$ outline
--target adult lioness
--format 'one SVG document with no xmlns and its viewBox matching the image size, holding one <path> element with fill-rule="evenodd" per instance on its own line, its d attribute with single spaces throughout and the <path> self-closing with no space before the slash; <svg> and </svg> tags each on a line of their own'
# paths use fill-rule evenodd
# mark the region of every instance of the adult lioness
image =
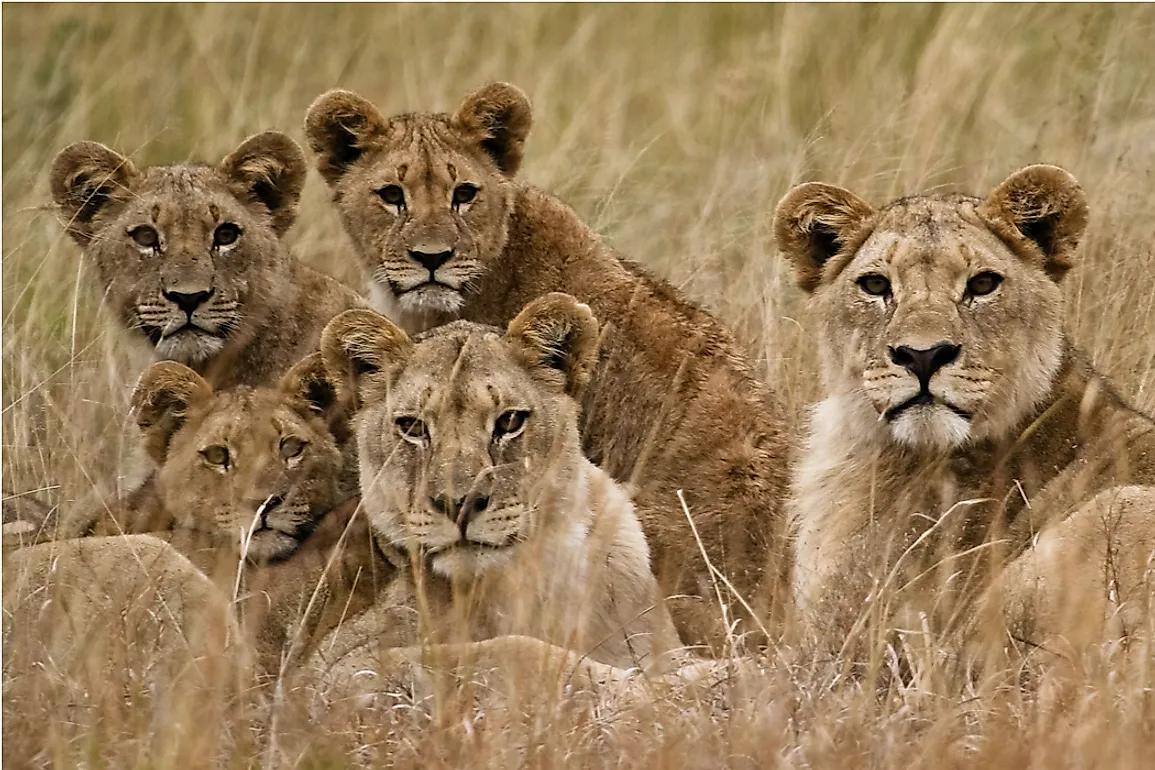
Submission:
<svg viewBox="0 0 1155 770">
<path fill-rule="evenodd" d="M 241 386 L 215 391 L 199 374 L 184 365 L 168 361 L 155 363 L 141 376 L 132 400 L 147 451 L 158 466 L 155 483 L 117 508 L 117 517 L 103 519 L 92 534 L 151 533 L 164 537 L 228 593 L 239 590 L 241 617 L 252 631 L 263 669 L 275 672 L 295 641 L 297 654 L 341 619 L 357 614 L 371 603 L 378 585 L 387 581 L 393 570 L 376 552 L 363 514 L 356 514 L 356 478 L 343 470 L 344 462 L 335 432 L 345 431 L 346 412 L 326 374 L 319 353 L 313 353 L 293 367 L 276 386 L 255 388 Z"/>
<path fill-rule="evenodd" d="M 779 497 L 785 494 L 787 453 L 777 401 L 754 376 L 732 338 L 710 315 L 687 300 L 678 290 L 614 253 L 567 206 L 549 194 L 515 180 L 532 118 L 526 95 L 511 85 L 496 82 L 469 95 L 455 114 L 409 114 L 386 118 L 367 100 L 342 90 L 320 96 L 308 111 L 305 129 L 369 280 L 370 304 L 412 333 L 455 318 L 504 327 L 530 301 L 551 291 L 567 292 L 588 305 L 604 324 L 600 357 L 583 400 L 582 442 L 587 456 L 618 480 L 629 483 L 664 592 L 682 597 L 671 605 L 682 636 L 691 643 L 719 642 L 726 636 L 711 576 L 677 493 L 680 489 L 708 558 L 751 604 L 775 592 L 778 558 Z M 723 583 L 720 587 L 734 617 L 742 608 Z M 738 632 L 755 630 L 748 621 Z"/>
<path fill-rule="evenodd" d="M 129 159 L 98 143 L 84 140 L 67 146 L 55 157 L 49 184 L 68 232 L 96 267 L 105 303 L 131 338 L 144 343 L 154 359 L 171 359 L 192 367 L 215 386 L 271 384 L 317 345 L 322 327 L 337 312 L 364 304 L 354 291 L 295 260 L 280 239 L 295 220 L 297 204 L 307 169 L 300 146 L 282 133 L 267 131 L 248 138 L 218 165 L 182 164 L 138 169 Z"/>
<path fill-rule="evenodd" d="M 775 218 L 775 236 L 817 314 L 822 375 L 827 395 L 812 411 L 807 447 L 796 472 L 791 522 L 796 544 L 792 591 L 806 629 L 839 645 L 858 620 L 925 622 L 905 610 L 927 613 L 938 620 L 970 622 L 974 595 L 1015 556 L 1020 560 L 1001 578 L 1011 625 L 1021 626 L 1031 607 L 1045 608 L 1039 635 L 1086 636 L 1052 609 L 1081 590 L 1097 593 L 1100 616 L 1130 598 L 1142 599 L 1151 585 L 1144 571 L 1155 543 L 1155 497 L 1148 489 L 1115 494 L 1118 485 L 1155 483 L 1155 423 L 1128 407 L 1066 337 L 1060 281 L 1073 265 L 1088 213 L 1083 191 L 1070 173 L 1040 164 L 1014 173 L 984 199 L 955 195 L 904 198 L 878 210 L 843 188 L 814 183 L 797 186 L 780 201 Z M 1092 623 L 1086 615 L 1066 620 Z"/>
<path fill-rule="evenodd" d="M 322 351 L 329 374 L 354 396 L 363 503 L 376 536 L 411 570 L 413 607 L 425 623 L 419 634 L 422 642 L 478 641 L 508 635 L 526 635 L 583 653 L 596 661 L 618 667 L 661 667 L 679 643 L 650 569 L 647 545 L 625 491 L 581 454 L 577 426 L 580 396 L 596 362 L 597 325 L 588 307 L 561 293 L 537 299 L 512 321 L 507 332 L 467 322 L 454 322 L 412 338 L 388 319 L 366 310 L 346 311 L 331 322 L 322 336 Z M 380 606 L 384 636 L 404 625 L 394 619 L 397 606 Z"/>
</svg>

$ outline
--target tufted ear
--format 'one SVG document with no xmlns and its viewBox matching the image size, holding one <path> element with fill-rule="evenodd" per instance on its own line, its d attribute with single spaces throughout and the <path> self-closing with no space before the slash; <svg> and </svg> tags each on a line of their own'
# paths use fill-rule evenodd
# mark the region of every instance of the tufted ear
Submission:
<svg viewBox="0 0 1155 770">
<path fill-rule="evenodd" d="M 161 361 L 150 366 L 140 378 L 132 396 L 132 409 L 136 416 L 136 421 L 144 436 L 146 448 L 150 457 L 159 464 L 164 462 L 171 438 L 184 423 L 190 409 L 208 401 L 213 395 L 211 386 L 198 374 L 188 367 L 173 361 Z"/>
<path fill-rule="evenodd" d="M 508 83 L 496 82 L 482 87 L 467 96 L 454 118 L 457 128 L 477 142 L 486 153 L 491 156 L 501 171 L 508 177 L 513 177 L 519 169 L 524 153 L 524 144 L 532 125 L 532 113 L 528 97 L 518 88 Z"/>
<path fill-rule="evenodd" d="M 331 320 L 322 332 L 321 352 L 328 377 L 336 386 L 340 396 L 358 408 L 363 404 L 362 393 L 365 384 L 383 374 L 387 375 L 406 362 L 414 346 L 405 332 L 388 319 L 370 310 L 354 309 L 343 312 Z"/>
<path fill-rule="evenodd" d="M 331 187 L 374 141 L 384 136 L 388 128 L 389 122 L 372 103 L 357 94 L 342 90 L 331 90 L 317 98 L 307 111 L 305 122 L 305 131 L 310 147 L 318 156 L 317 167 L 322 176 Z"/>
<path fill-rule="evenodd" d="M 773 228 L 779 250 L 793 264 L 796 281 L 803 290 L 811 293 L 820 285 L 825 265 L 872 217 L 874 210 L 869 204 L 850 191 L 834 185 L 812 182 L 793 187 L 780 201 L 775 212 Z"/>
<path fill-rule="evenodd" d="M 579 302 L 568 294 L 553 292 L 545 295 L 528 304 L 510 323 L 505 337 L 522 354 L 524 362 L 536 373 L 556 382 L 559 388 L 577 399 L 591 377 L 597 361 L 598 325 L 588 305 Z"/>
<path fill-rule="evenodd" d="M 140 175 L 131 161 L 102 144 L 90 141 L 82 141 L 71 144 L 59 152 L 53 162 L 50 173 L 50 189 L 68 233 L 82 247 L 87 246 L 94 234 L 93 219 L 116 204 L 121 204 L 130 197 L 132 186 Z"/>
<path fill-rule="evenodd" d="M 999 185 L 980 205 L 978 211 L 1005 241 L 1020 247 L 1019 251 L 1039 258 L 1040 264 L 1054 280 L 1060 280 L 1074 264 L 1075 252 L 1086 227 L 1089 214 L 1085 194 L 1075 177 L 1063 169 L 1050 165 L 1032 165 L 1015 172 Z"/>
<path fill-rule="evenodd" d="M 222 161 L 219 168 L 233 193 L 242 202 L 256 204 L 267 210 L 271 216 L 274 230 L 280 235 L 287 231 L 295 221 L 298 203 L 307 173 L 307 167 L 303 152 L 297 143 L 285 134 L 275 131 L 264 131 L 248 138 Z"/>
</svg>

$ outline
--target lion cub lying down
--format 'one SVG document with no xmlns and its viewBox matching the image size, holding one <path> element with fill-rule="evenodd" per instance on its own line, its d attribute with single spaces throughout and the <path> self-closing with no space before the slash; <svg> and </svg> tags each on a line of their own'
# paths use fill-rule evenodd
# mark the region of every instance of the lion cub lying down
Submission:
<svg viewBox="0 0 1155 770">
<path fill-rule="evenodd" d="M 377 538 L 407 570 L 411 580 L 321 645 L 314 664 L 330 682 L 382 667 L 381 649 L 420 642 L 454 643 L 522 635 L 554 644 L 613 667 L 661 667 L 679 642 L 650 570 L 647 546 L 631 503 L 622 488 L 581 454 L 578 432 L 578 399 L 594 364 L 598 330 L 590 309 L 565 294 L 549 294 L 528 305 L 504 332 L 468 322 L 455 322 L 411 338 L 389 320 L 370 311 L 352 310 L 337 316 L 323 332 L 322 351 L 329 374 L 353 395 L 364 507 Z M 526 654 L 523 639 L 505 644 Z"/>
<path fill-rule="evenodd" d="M 345 430 L 345 412 L 325 374 L 319 352 L 297 363 L 275 387 L 255 388 L 240 386 L 215 392 L 197 372 L 176 362 L 158 362 L 145 371 L 133 395 L 134 408 L 148 453 L 158 466 L 156 481 L 143 495 L 130 499 L 120 517 L 102 523 L 100 534 L 153 532 L 165 538 L 227 592 L 240 591 L 242 616 L 255 631 L 258 652 L 266 670 L 275 665 L 310 604 L 303 641 L 336 623 L 340 614 L 355 613 L 371 603 L 376 581 L 392 570 L 376 553 L 363 515 L 353 516 L 358 503 L 342 469 L 344 464 L 335 434 Z"/>
<path fill-rule="evenodd" d="M 1155 422 L 1130 408 L 1067 337 L 1061 280 L 1072 266 L 1089 216 L 1084 193 L 1072 175 L 1054 166 L 1030 166 L 1010 176 L 984 199 L 958 195 L 909 197 L 877 210 L 846 189 L 812 182 L 787 193 L 776 213 L 775 234 L 817 316 L 826 397 L 811 413 L 808 442 L 796 472 L 791 522 L 796 545 L 792 590 L 803 625 L 811 635 L 840 646 L 871 618 L 902 627 L 974 628 L 976 600 L 994 575 L 992 615 L 1002 612 L 1014 638 L 1036 643 L 1058 639 L 1080 644 L 1102 638 L 1109 626 L 1134 628 L 1151 603 L 1155 526 Z"/>
</svg>

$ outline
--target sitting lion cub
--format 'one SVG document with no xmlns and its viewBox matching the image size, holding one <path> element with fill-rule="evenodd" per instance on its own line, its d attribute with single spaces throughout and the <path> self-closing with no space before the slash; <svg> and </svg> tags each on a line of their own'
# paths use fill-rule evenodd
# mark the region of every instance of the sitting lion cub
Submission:
<svg viewBox="0 0 1155 770">
<path fill-rule="evenodd" d="M 198 373 L 176 362 L 158 362 L 145 371 L 133 395 L 133 405 L 148 453 L 160 469 L 148 494 L 130 498 L 114 520 L 104 519 L 95 534 L 163 532 L 163 536 L 228 592 L 239 591 L 248 599 L 240 605 L 246 622 L 256 630 L 258 651 L 266 670 L 275 670 L 277 659 L 296 634 L 296 628 L 307 608 L 307 631 L 299 636 L 306 641 L 336 623 L 339 615 L 354 614 L 370 604 L 377 583 L 393 570 L 376 553 L 363 515 L 356 515 L 355 480 L 347 479 L 334 431 L 343 429 L 345 412 L 325 374 L 320 354 L 315 352 L 294 366 L 275 387 L 253 388 L 241 386 L 215 392 Z"/>
<path fill-rule="evenodd" d="M 734 339 L 710 313 L 691 302 L 678 289 L 617 254 L 560 199 L 517 178 L 533 118 L 527 95 L 508 83 L 491 83 L 469 94 L 453 114 L 415 113 L 386 117 L 368 100 L 344 90 L 322 94 L 307 112 L 305 131 L 367 279 L 370 304 L 412 334 L 457 319 L 505 328 L 528 303 L 550 292 L 564 292 L 587 304 L 603 326 L 598 356 L 582 394 L 581 448 L 592 461 L 628 487 L 653 556 L 653 566 L 683 640 L 722 651 L 734 636 L 765 642 L 765 632 L 775 628 L 786 554 L 781 539 L 789 447 L 781 403 L 760 379 Z"/>
<path fill-rule="evenodd" d="M 368 310 L 347 311 L 333 320 L 323 333 L 322 351 L 329 374 L 354 396 L 363 501 L 376 536 L 411 573 L 408 591 L 396 586 L 390 602 L 381 601 L 341 634 L 385 647 L 416 643 L 406 611 L 420 619 L 420 642 L 464 642 L 519 635 L 534 637 L 616 667 L 661 666 L 679 642 L 651 572 L 647 546 L 630 500 L 618 484 L 581 454 L 578 433 L 579 398 L 594 364 L 598 329 L 590 309 L 567 295 L 554 293 L 529 304 L 504 332 L 468 322 L 455 322 L 411 338 L 389 320 Z M 329 654 L 318 665 L 356 670 L 374 665 L 359 659 L 342 661 Z M 338 641 L 322 643 L 322 649 L 349 650 Z"/>
<path fill-rule="evenodd" d="M 776 237 L 817 315 L 825 397 L 811 412 L 808 443 L 796 472 L 791 522 L 795 541 L 793 593 L 804 629 L 828 643 L 843 645 L 850 631 L 868 624 L 937 631 L 976 626 L 975 600 L 995 576 L 993 615 L 1001 610 L 1015 637 L 1031 642 L 1062 637 L 1075 643 L 1101 638 L 1107 624 L 1146 610 L 1154 583 L 1150 568 L 1155 538 L 1155 422 L 1130 408 L 1064 333 L 1065 308 L 1059 282 L 1074 264 L 1088 215 L 1084 192 L 1070 173 L 1041 164 L 1015 172 L 984 199 L 958 195 L 909 197 L 877 210 L 842 187 L 814 183 L 797 186 L 779 203 L 775 220 Z"/>
</svg>

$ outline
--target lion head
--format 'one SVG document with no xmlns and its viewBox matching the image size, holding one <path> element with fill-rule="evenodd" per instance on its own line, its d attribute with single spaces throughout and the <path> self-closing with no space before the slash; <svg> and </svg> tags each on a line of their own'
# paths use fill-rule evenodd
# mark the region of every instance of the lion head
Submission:
<svg viewBox="0 0 1155 770">
<path fill-rule="evenodd" d="M 566 526 L 566 500 L 573 498 L 582 462 L 577 425 L 579 396 L 595 362 L 598 327 L 588 307 L 568 295 L 553 293 L 530 303 L 504 331 L 459 320 L 411 339 L 388 319 L 368 310 L 349 310 L 332 320 L 322 335 L 322 352 L 329 375 L 353 396 L 363 502 L 377 535 L 445 577 L 467 580 L 509 563 L 522 544 Z"/>
<path fill-rule="evenodd" d="M 134 331 L 154 347 L 159 357 L 196 366 L 220 352 L 231 339 L 244 338 L 272 297 L 284 294 L 291 260 L 279 241 L 296 217 L 296 206 L 307 171 L 302 149 L 285 135 L 270 130 L 249 138 L 218 165 L 187 164 L 137 169 L 131 161 L 99 143 L 87 141 L 71 144 L 57 155 L 50 174 L 51 190 L 68 232 L 94 262 L 103 282 L 105 299 L 125 327 Z"/>
<path fill-rule="evenodd" d="M 343 414 L 333 386 L 327 378 L 319 352 L 294 365 L 276 387 L 256 388 L 241 386 L 216 392 L 200 375 L 182 364 L 165 360 L 152 365 L 142 376 L 133 395 L 133 406 L 148 452 L 158 466 L 157 485 L 160 499 L 178 527 L 211 535 L 222 542 L 235 544 L 254 562 L 285 559 L 295 551 L 321 517 L 340 502 L 341 455 L 332 427 Z"/>
<path fill-rule="evenodd" d="M 818 322 L 822 374 L 828 395 L 842 397 L 866 418 L 864 434 L 882 424 L 893 440 L 910 447 L 947 449 L 970 442 L 1003 437 L 1047 397 L 1064 356 L 1063 303 L 1059 282 L 1074 263 L 1075 251 L 1089 216 L 1084 193 L 1072 175 L 1054 166 L 1034 165 L 1012 174 L 984 199 L 955 195 L 906 197 L 877 210 L 846 189 L 822 183 L 803 184 L 790 191 L 777 206 L 774 227 L 780 250 L 793 264 L 798 284 L 811 295 Z"/>
<path fill-rule="evenodd" d="M 531 125 L 531 109 L 525 94 L 511 84 L 493 83 L 469 95 L 455 114 L 405 114 L 386 119 L 368 100 L 347 91 L 330 91 L 317 99 L 307 113 L 305 128 L 311 148 L 318 154 L 318 169 L 329 185 L 348 229 L 358 248 L 375 308 L 396 307 L 407 313 L 457 313 L 466 296 L 505 247 L 513 200 L 512 180 L 521 163 L 524 143 Z"/>
</svg>

